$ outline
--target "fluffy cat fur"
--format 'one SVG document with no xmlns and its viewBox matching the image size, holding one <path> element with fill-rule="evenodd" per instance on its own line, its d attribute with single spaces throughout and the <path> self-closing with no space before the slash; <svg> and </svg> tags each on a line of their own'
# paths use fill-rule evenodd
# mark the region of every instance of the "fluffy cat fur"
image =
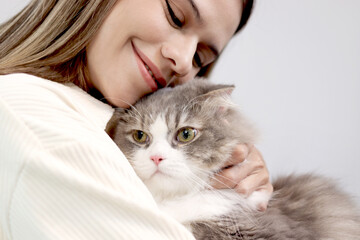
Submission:
<svg viewBox="0 0 360 240">
<path fill-rule="evenodd" d="M 140 100 L 130 109 L 117 109 L 108 124 L 106 131 L 124 153 L 138 175 L 149 189 L 161 209 L 169 214 L 189 228 L 197 239 L 267 239 L 271 240 L 294 239 L 343 239 L 360 239 L 360 219 L 357 208 L 348 196 L 336 187 L 332 180 L 311 174 L 278 178 L 274 183 L 274 192 L 266 212 L 257 212 L 254 206 L 265 197 L 258 192 L 253 193 L 249 198 L 245 199 L 231 189 L 223 190 L 212 189 L 209 184 L 228 158 L 236 145 L 240 143 L 254 143 L 257 134 L 254 128 L 238 110 L 236 106 L 229 98 L 234 86 L 213 84 L 204 79 L 196 79 L 186 84 L 169 89 L 163 89 Z M 181 141 L 191 135 L 191 141 Z M 139 141 L 140 136 L 144 141 Z"/>
</svg>

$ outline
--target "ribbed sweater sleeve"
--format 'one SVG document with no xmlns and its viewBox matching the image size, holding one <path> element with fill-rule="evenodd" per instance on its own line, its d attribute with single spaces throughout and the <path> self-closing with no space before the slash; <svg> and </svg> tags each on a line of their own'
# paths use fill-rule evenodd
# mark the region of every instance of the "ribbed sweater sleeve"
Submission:
<svg viewBox="0 0 360 240">
<path fill-rule="evenodd" d="M 0 76 L 0 240 L 38 240 L 63 239 L 68 240 L 157 239 L 193 239 L 192 235 L 181 225 L 158 210 L 155 202 L 144 185 L 136 175 L 125 157 L 103 130 L 112 114 L 112 108 L 95 99 L 75 86 L 56 83 L 47 80 L 24 74 Z"/>
</svg>

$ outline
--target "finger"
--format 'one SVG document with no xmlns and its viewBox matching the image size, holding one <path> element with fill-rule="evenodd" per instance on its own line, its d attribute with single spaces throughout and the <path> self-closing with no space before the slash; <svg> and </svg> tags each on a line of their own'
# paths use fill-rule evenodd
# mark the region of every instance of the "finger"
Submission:
<svg viewBox="0 0 360 240">
<path fill-rule="evenodd" d="M 247 160 L 251 162 L 257 162 L 257 164 L 262 164 L 260 165 L 265 166 L 265 163 L 263 159 L 262 155 L 258 149 L 254 146 L 252 145 L 249 149 L 249 153 L 247 157 Z"/>
<path fill-rule="evenodd" d="M 251 146 L 247 144 L 238 144 L 235 148 L 231 156 L 226 163 L 225 166 L 232 166 L 244 162 L 247 157 L 249 153 L 250 148 Z"/>
<path fill-rule="evenodd" d="M 264 161 L 261 154 L 260 153 L 255 147 L 252 147 L 251 151 L 248 156 L 248 158 L 244 162 L 239 165 L 239 170 L 242 174 L 240 175 L 239 182 L 243 180 L 245 178 L 251 175 L 257 174 L 260 172 L 264 171 L 268 177 L 269 174 Z"/>
<path fill-rule="evenodd" d="M 244 179 L 240 182 L 238 184 L 235 188 L 236 191 L 241 194 L 247 197 L 248 196 L 256 190 L 261 188 L 262 186 L 266 185 L 269 181 L 269 176 L 267 171 L 266 170 L 262 170 L 258 172 L 254 172 L 254 174 L 250 175 Z"/>
<path fill-rule="evenodd" d="M 266 192 L 270 195 L 272 195 L 274 189 L 273 186 L 269 180 L 267 183 L 263 185 L 256 189 L 256 191 L 259 191 Z"/>
<path fill-rule="evenodd" d="M 269 201 L 273 192 L 273 186 L 269 181 L 268 183 L 264 185 L 260 188 L 255 191 L 258 191 L 264 193 L 267 198 L 263 198 L 265 199 L 257 205 L 257 209 L 260 211 L 266 211 L 266 210 L 268 206 Z"/>
<path fill-rule="evenodd" d="M 214 188 L 219 189 L 235 188 L 240 181 L 242 179 L 246 177 L 247 176 L 243 176 L 244 173 L 239 169 L 241 169 L 240 165 L 236 165 L 229 168 L 224 169 L 218 173 L 214 175 L 213 179 L 211 180 L 211 184 Z"/>
<path fill-rule="evenodd" d="M 243 162 L 245 161 L 247 156 L 248 156 L 251 145 L 245 144 L 238 144 L 235 148 L 230 158 L 226 163 L 225 165 L 226 167 L 222 169 L 222 171 L 216 174 L 213 182 L 212 183 L 213 187 L 216 188 L 220 189 L 225 188 L 233 188 L 243 179 L 249 174 L 249 171 L 244 170 L 246 171 L 241 170 L 241 166 L 238 164 L 244 164 Z"/>
<path fill-rule="evenodd" d="M 236 179 L 238 183 L 239 183 L 249 176 L 252 175 L 257 174 L 265 169 L 265 171 L 267 171 L 261 159 L 256 156 L 255 156 L 250 160 L 248 160 L 236 166 L 238 167 L 233 169 L 238 171 L 237 174 L 238 174 Z M 223 175 L 227 176 L 227 174 L 231 174 L 231 172 L 229 171 L 223 171 Z M 233 175 L 236 173 L 232 173 Z"/>
<path fill-rule="evenodd" d="M 264 166 L 262 162 L 258 160 L 251 160 L 235 165 L 229 168 L 224 169 L 220 172 L 215 175 L 213 181 L 212 179 L 211 185 L 215 188 L 219 189 L 230 188 L 234 188 L 243 180 L 250 175 L 255 173 L 255 172 L 260 170 L 265 167 Z M 253 157 L 254 158 L 257 156 Z"/>
</svg>

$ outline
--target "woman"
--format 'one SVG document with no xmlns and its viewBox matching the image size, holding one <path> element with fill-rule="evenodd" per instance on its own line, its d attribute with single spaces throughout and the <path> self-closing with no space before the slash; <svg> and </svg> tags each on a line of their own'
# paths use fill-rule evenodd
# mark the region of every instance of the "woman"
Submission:
<svg viewBox="0 0 360 240">
<path fill-rule="evenodd" d="M 144 95 L 170 84 L 179 84 L 192 78 L 212 64 L 235 32 L 243 26 L 249 16 L 253 1 L 230 0 L 226 1 L 210 0 L 205 1 L 193 0 L 89 0 L 34 0 L 20 13 L 0 27 L 0 75 L 0 128 L 0 156 L 1 198 L 0 203 L 2 240 L 17 239 L 192 239 L 191 235 L 180 225 L 158 211 L 155 203 L 122 154 L 103 130 L 112 113 L 111 106 L 97 100 L 104 99 L 113 106 L 127 107 Z M 241 193 L 248 195 L 255 190 L 272 192 L 267 170 L 260 154 L 253 146 L 239 145 L 219 178 L 224 184 L 214 183 L 214 187 L 234 188 Z M 268 203 L 264 202 L 259 208 L 264 210 Z M 249 160 L 240 166 L 245 159 Z"/>
</svg>

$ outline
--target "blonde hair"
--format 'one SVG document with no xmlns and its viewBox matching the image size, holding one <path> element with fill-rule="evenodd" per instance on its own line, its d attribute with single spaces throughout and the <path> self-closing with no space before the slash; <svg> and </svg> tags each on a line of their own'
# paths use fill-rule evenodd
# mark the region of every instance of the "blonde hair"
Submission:
<svg viewBox="0 0 360 240">
<path fill-rule="evenodd" d="M 86 55 L 85 48 L 96 32 L 99 28 L 102 22 L 114 5 L 117 0 L 33 0 L 18 14 L 11 19 L 0 26 L 0 74 L 6 74 L 18 72 L 27 73 L 58 82 L 73 82 L 87 91 L 87 84 Z"/>
<path fill-rule="evenodd" d="M 88 91 L 88 74 L 86 66 L 86 53 L 85 49 L 87 45 L 99 28 L 102 22 L 118 0 L 33 0 L 21 12 L 5 23 L 0 26 L 0 75 L 20 72 L 30 74 L 61 83 L 72 82 L 84 89 Z M 250 15 L 253 4 L 253 0 L 243 0 L 243 11 L 242 18 L 237 31 L 243 28 Z M 210 64 L 199 72 L 198 76 L 207 76 L 214 64 Z"/>
</svg>

